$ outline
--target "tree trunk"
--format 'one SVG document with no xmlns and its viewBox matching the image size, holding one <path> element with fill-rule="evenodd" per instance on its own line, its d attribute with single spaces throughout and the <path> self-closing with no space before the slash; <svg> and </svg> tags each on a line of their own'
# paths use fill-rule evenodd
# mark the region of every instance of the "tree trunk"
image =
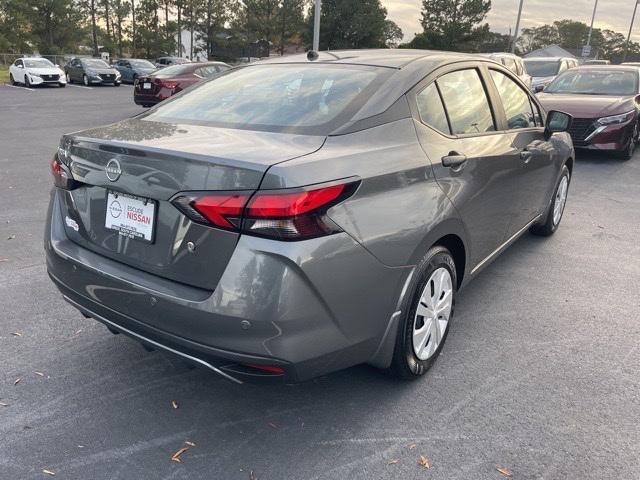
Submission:
<svg viewBox="0 0 640 480">
<path fill-rule="evenodd" d="M 109 10 L 109 0 L 103 0 L 105 11 L 106 28 L 107 36 L 109 40 L 110 41 L 112 37 L 111 32 L 111 26 Z"/>
<path fill-rule="evenodd" d="M 206 34 L 206 41 L 207 57 L 207 61 L 212 55 L 212 25 L 211 21 L 212 11 L 211 13 L 212 0 L 207 0 L 207 7 Z"/>
<path fill-rule="evenodd" d="M 178 1 L 177 4 L 177 47 L 178 53 L 177 51 L 177 56 L 180 57 L 182 56 L 182 39 L 181 32 L 182 28 L 181 19 L 181 14 L 182 6 L 180 1 Z"/>
<path fill-rule="evenodd" d="M 189 12 L 190 16 L 190 50 L 189 59 L 193 61 L 194 44 L 193 46 L 194 36 L 194 19 L 193 4 L 193 0 L 191 0 L 190 3 L 190 8 Z"/>
<path fill-rule="evenodd" d="M 171 44 L 170 34 L 169 21 L 169 4 L 168 0 L 165 0 L 164 6 L 165 8 L 165 29 L 166 33 L 167 49 Z"/>
<path fill-rule="evenodd" d="M 283 0 L 281 9 L 282 13 L 281 31 L 280 40 L 280 55 L 283 56 L 284 54 L 284 47 L 286 28 L 286 13 L 287 1 Z"/>
<path fill-rule="evenodd" d="M 135 21 L 136 19 L 135 14 L 136 16 L 135 9 L 135 0 L 131 0 L 131 4 L 132 24 L 132 57 L 136 57 L 136 23 Z"/>
<path fill-rule="evenodd" d="M 95 4 L 95 0 L 91 0 L 90 5 L 91 14 L 92 28 L 93 51 L 93 56 L 97 57 L 99 52 L 98 51 L 97 32 L 96 17 Z"/>
</svg>

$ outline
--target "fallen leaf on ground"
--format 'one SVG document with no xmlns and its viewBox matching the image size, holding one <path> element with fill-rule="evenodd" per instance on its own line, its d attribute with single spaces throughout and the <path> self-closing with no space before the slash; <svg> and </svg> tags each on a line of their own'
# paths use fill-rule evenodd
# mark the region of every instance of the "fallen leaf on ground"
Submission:
<svg viewBox="0 0 640 480">
<path fill-rule="evenodd" d="M 19 337 L 20 337 L 23 335 L 19 332 L 12 332 L 11 335 Z"/>
<path fill-rule="evenodd" d="M 74 331 L 74 335 L 77 335 L 81 333 L 82 331 L 82 329 L 77 330 L 75 333 Z"/>
<path fill-rule="evenodd" d="M 175 462 L 181 463 L 181 461 L 180 456 L 188 450 L 189 450 L 190 447 L 183 447 L 178 450 L 172 455 L 171 460 Z"/>
<path fill-rule="evenodd" d="M 408 447 L 409 450 L 412 450 L 416 448 L 416 444 L 410 444 Z"/>
<path fill-rule="evenodd" d="M 399 459 L 393 459 L 389 461 L 388 460 L 387 465 L 391 465 L 396 464 L 399 462 Z"/>
<path fill-rule="evenodd" d="M 51 476 L 55 476 L 56 475 L 55 472 L 45 469 L 42 470 L 43 473 Z"/>
<path fill-rule="evenodd" d="M 7 258 L 0 258 L 0 263 L 9 261 L 9 259 Z"/>
<path fill-rule="evenodd" d="M 14 382 L 14 384 L 13 382 L 14 386 L 18 384 L 19 382 L 20 384 L 21 378 L 17 378 Z"/>
<path fill-rule="evenodd" d="M 253 471 L 250 471 L 249 480 L 257 480 L 257 477 L 255 476 Z"/>
<path fill-rule="evenodd" d="M 424 455 L 420 455 L 418 462 L 419 465 L 427 469 L 429 469 L 431 466 L 429 459 L 425 456 Z"/>
<path fill-rule="evenodd" d="M 176 400 L 172 400 L 171 403 L 171 404 L 174 409 L 178 409 L 178 404 Z"/>
<path fill-rule="evenodd" d="M 274 429 L 278 429 L 279 427 L 274 423 L 271 422 L 267 424 Z"/>
<path fill-rule="evenodd" d="M 504 467 L 496 467 L 497 471 L 503 475 L 504 476 L 510 478 L 513 476 L 512 472 L 508 469 Z"/>
<path fill-rule="evenodd" d="M 78 448 L 84 448 L 84 445 L 77 445 Z"/>
<path fill-rule="evenodd" d="M 16 238 L 16 235 L 9 235 L 7 238 L 7 240 L 11 240 Z"/>
<path fill-rule="evenodd" d="M 185 441 L 185 444 L 191 447 L 195 447 L 197 445 L 193 442 L 189 441 Z"/>
<path fill-rule="evenodd" d="M 43 377 L 44 377 L 44 373 L 38 371 L 34 371 L 33 373 L 38 376 Z"/>
<path fill-rule="evenodd" d="M 0 402 L 0 406 L 4 407 L 8 407 L 9 405 L 9 404 L 2 402 Z"/>
</svg>

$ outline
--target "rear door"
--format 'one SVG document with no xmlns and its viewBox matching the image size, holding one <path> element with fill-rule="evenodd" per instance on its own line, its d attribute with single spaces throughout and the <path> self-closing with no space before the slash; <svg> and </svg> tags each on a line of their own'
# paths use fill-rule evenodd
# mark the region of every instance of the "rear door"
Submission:
<svg viewBox="0 0 640 480">
<path fill-rule="evenodd" d="M 545 138 L 541 116 L 536 103 L 528 91 L 508 72 L 489 67 L 490 82 L 497 94 L 494 102 L 504 120 L 503 128 L 505 137 L 508 138 L 508 154 L 513 165 L 518 165 L 520 172 L 519 186 L 512 201 L 513 208 L 511 220 L 507 232 L 507 239 L 527 226 L 543 210 L 543 204 L 553 183 L 553 178 L 555 170 L 552 153 L 554 149 L 552 144 Z"/>
<path fill-rule="evenodd" d="M 477 64 L 471 63 L 437 72 L 434 79 L 431 75 L 414 89 L 415 103 L 421 122 L 431 129 L 417 129 L 420 140 L 432 163 L 436 179 L 456 208 L 462 218 L 471 242 L 469 255 L 472 268 L 478 265 L 502 244 L 512 211 L 512 202 L 517 190 L 521 164 L 510 155 L 509 138 L 502 132 L 498 131 L 499 119 L 493 110 L 482 73 L 484 68 Z"/>
</svg>

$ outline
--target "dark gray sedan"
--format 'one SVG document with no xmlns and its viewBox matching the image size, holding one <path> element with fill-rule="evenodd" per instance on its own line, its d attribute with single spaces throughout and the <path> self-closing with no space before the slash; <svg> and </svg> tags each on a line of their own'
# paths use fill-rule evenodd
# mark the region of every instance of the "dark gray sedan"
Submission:
<svg viewBox="0 0 640 480">
<path fill-rule="evenodd" d="M 144 59 L 120 59 L 113 64 L 113 67 L 121 74 L 122 82 L 134 83 L 140 77 L 146 76 L 157 70 L 157 67 L 149 61 Z"/>
<path fill-rule="evenodd" d="M 361 363 L 369 363 L 409 379 L 421 376 L 438 356 L 449 333 L 457 292 L 522 234 L 552 235 L 561 222 L 574 163 L 574 151 L 567 132 L 572 117 L 560 112 L 546 112 L 514 73 L 494 61 L 470 55 L 404 50 L 328 52 L 275 59 L 236 69 L 181 93 L 148 112 L 117 124 L 64 136 L 52 164 L 54 182 L 45 237 L 48 273 L 66 300 L 87 316 L 152 348 L 171 352 L 236 382 L 245 379 L 296 382 Z"/>
</svg>

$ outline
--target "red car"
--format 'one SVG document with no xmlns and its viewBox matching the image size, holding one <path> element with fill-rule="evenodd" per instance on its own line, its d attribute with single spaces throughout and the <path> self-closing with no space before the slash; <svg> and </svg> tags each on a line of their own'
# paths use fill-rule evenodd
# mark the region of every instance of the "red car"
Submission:
<svg viewBox="0 0 640 480">
<path fill-rule="evenodd" d="M 147 76 L 140 77 L 135 81 L 134 88 L 134 102 L 145 107 L 149 107 L 156 104 L 194 84 L 204 79 L 214 77 L 230 69 L 230 66 L 222 62 L 208 62 L 204 63 L 185 63 L 170 66 L 157 71 Z"/>
<path fill-rule="evenodd" d="M 631 66 L 589 65 L 571 69 L 558 76 L 537 96 L 547 111 L 556 110 L 566 112 L 573 116 L 573 121 L 569 131 L 575 148 L 613 152 L 625 159 L 631 158 L 639 138 L 640 86 L 640 68 Z"/>
</svg>

